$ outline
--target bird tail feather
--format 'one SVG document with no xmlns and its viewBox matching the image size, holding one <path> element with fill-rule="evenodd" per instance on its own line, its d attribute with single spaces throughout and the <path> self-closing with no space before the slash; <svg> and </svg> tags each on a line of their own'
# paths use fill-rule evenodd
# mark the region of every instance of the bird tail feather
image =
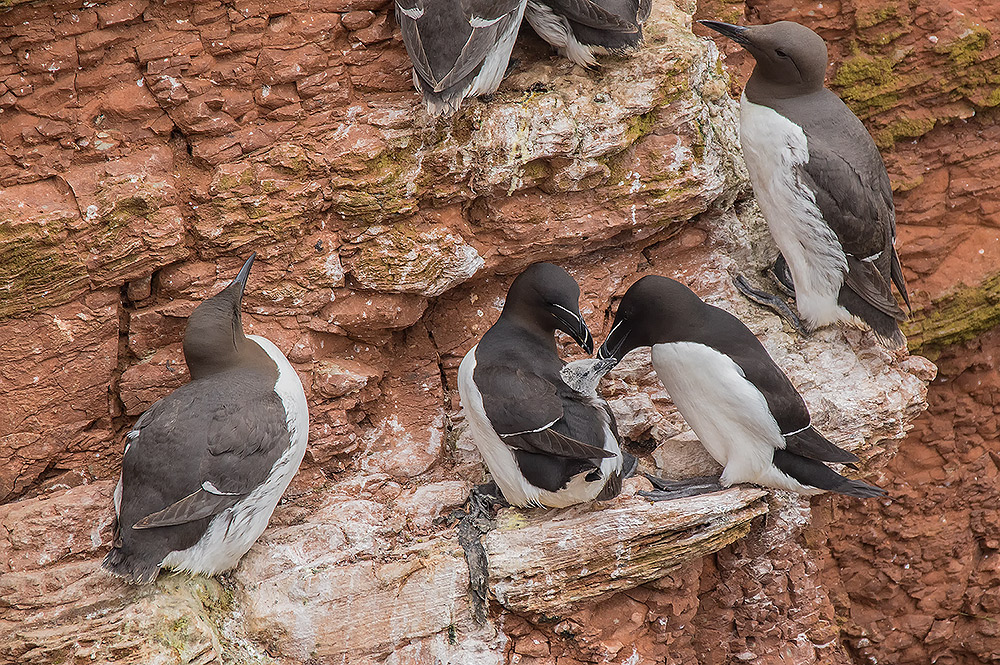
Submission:
<svg viewBox="0 0 1000 665">
<path fill-rule="evenodd" d="M 859 480 L 850 479 L 840 475 L 821 462 L 788 452 L 784 450 L 776 449 L 773 456 L 773 462 L 778 469 L 805 486 L 861 498 L 884 497 L 888 493 L 882 489 Z"/>
<path fill-rule="evenodd" d="M 160 568 L 158 564 L 139 560 L 133 556 L 128 555 L 118 548 L 114 548 L 107 555 L 102 564 L 102 568 L 109 573 L 121 578 L 128 584 L 150 584 L 156 579 Z"/>
</svg>

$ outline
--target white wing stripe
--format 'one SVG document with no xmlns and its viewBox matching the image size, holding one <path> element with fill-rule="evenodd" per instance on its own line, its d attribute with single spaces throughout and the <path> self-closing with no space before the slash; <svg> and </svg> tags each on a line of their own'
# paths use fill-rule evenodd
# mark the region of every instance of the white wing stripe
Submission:
<svg viewBox="0 0 1000 665">
<path fill-rule="evenodd" d="M 226 492 L 222 491 L 215 486 L 209 481 L 204 481 L 202 484 L 202 489 L 205 491 L 218 496 L 235 496 L 241 494 L 238 492 Z"/>
<path fill-rule="evenodd" d="M 491 26 L 500 21 L 505 15 L 494 18 L 484 18 L 473 15 L 470 19 L 470 24 L 472 27 L 477 29 Z"/>
<path fill-rule="evenodd" d="M 803 427 L 797 430 L 790 432 L 786 433 L 782 433 L 782 437 L 787 437 L 795 435 L 800 433 L 810 428 L 811 426 L 811 422 Z"/>
<path fill-rule="evenodd" d="M 537 429 L 529 430 L 518 432 L 502 434 L 497 434 L 502 438 L 513 436 L 523 435 L 529 433 L 537 433 L 545 430 L 549 428 L 557 422 L 559 421 L 559 417 L 551 422 Z"/>
</svg>

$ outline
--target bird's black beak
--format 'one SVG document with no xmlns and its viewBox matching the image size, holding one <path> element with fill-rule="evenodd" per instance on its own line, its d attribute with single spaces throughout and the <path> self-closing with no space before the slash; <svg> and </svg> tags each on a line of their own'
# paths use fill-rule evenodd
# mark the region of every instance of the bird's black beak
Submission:
<svg viewBox="0 0 1000 665">
<path fill-rule="evenodd" d="M 253 252 L 244 264 L 238 274 L 227 288 L 232 288 L 233 286 L 237 286 L 238 294 L 238 300 L 241 300 L 243 295 L 252 265 L 256 256 L 256 252 Z"/>
<path fill-rule="evenodd" d="M 718 32 L 723 35 L 742 45 L 748 44 L 749 40 L 745 33 L 749 28 L 710 20 L 699 20 L 698 22 L 707 27 Z"/>
<path fill-rule="evenodd" d="M 631 349 L 625 348 L 625 344 L 631 330 L 630 327 L 624 319 L 616 319 L 615 323 L 605 341 L 598 350 L 597 355 L 598 359 L 614 359 L 617 364 Z"/>
<path fill-rule="evenodd" d="M 586 351 L 588 355 L 593 354 L 594 346 L 594 340 L 581 314 L 577 311 L 573 311 L 558 304 L 553 304 L 556 309 L 553 313 L 559 324 L 556 328 L 569 335 Z"/>
</svg>

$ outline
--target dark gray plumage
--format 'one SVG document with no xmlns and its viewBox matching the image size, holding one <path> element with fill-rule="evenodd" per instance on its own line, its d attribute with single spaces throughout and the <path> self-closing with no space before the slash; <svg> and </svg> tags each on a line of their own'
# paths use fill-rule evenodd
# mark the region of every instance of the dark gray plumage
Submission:
<svg viewBox="0 0 1000 665">
<path fill-rule="evenodd" d="M 741 100 L 741 141 L 754 190 L 773 237 L 791 272 L 798 310 L 811 329 L 838 321 L 861 322 L 871 329 L 882 343 L 894 349 L 906 345 L 898 324 L 907 318 L 891 291 L 890 282 L 895 284 L 909 308 L 906 284 L 895 248 L 895 215 L 890 181 L 880 154 L 865 127 L 836 94 L 823 87 L 828 54 L 822 38 L 804 26 L 789 21 L 747 28 L 705 20 L 701 22 L 737 42 L 755 58 L 756 63 Z"/>
<path fill-rule="evenodd" d="M 686 286 L 663 276 L 645 276 L 630 287 L 620 303 L 611 332 L 599 350 L 598 357 L 621 359 L 634 348 L 651 345 L 653 366 L 675 404 L 707 450 L 724 468 L 721 480 L 725 486 L 744 481 L 809 494 L 830 491 L 861 497 L 882 496 L 886 492 L 861 481 L 847 479 L 831 470 L 824 462 L 852 464 L 859 458 L 833 444 L 812 427 L 810 415 L 802 397 L 755 336 L 738 318 L 719 308 L 706 304 Z"/>
<path fill-rule="evenodd" d="M 414 85 L 422 94 L 428 113 L 434 117 L 456 113 L 464 99 L 495 92 L 504 76 L 524 11 L 526 0 L 396 0 L 396 16 L 402 32 L 403 41 L 412 62 Z"/>
<path fill-rule="evenodd" d="M 188 320 L 183 346 L 192 381 L 151 406 L 127 435 L 121 478 L 115 494 L 114 544 L 103 563 L 105 569 L 131 583 L 151 583 L 161 567 L 211 575 L 234 567 L 263 531 L 277 503 L 302 460 L 308 431 L 306 400 L 297 376 L 280 351 L 267 339 L 243 334 L 240 312 L 241 299 L 253 260 L 252 255 L 230 286 L 197 307 Z"/>
<path fill-rule="evenodd" d="M 585 67 L 596 65 L 595 52 L 602 51 L 620 53 L 640 47 L 643 39 L 642 25 L 649 17 L 651 9 L 651 0 L 528 0 L 524 17 L 536 33 L 575 63 Z"/>
<path fill-rule="evenodd" d="M 579 287 L 563 269 L 543 262 L 529 267 L 513 281 L 498 321 L 483 336 L 478 345 L 467 353 L 459 370 L 459 388 L 463 406 L 474 440 L 506 500 L 514 505 L 562 507 L 595 499 L 611 498 L 620 492 L 623 473 L 623 458 L 610 408 L 592 389 L 598 377 L 573 375 L 574 388 L 561 377 L 564 364 L 555 351 L 554 331 L 562 329 L 590 353 L 594 343 L 578 309 Z"/>
</svg>

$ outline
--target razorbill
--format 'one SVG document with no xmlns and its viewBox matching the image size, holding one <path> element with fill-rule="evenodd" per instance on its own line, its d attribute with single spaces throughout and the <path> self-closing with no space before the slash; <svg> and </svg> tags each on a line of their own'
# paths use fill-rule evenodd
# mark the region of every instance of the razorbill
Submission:
<svg viewBox="0 0 1000 665">
<path fill-rule="evenodd" d="M 620 53 L 637 48 L 643 40 L 642 25 L 648 19 L 651 9 L 651 0 L 528 0 L 524 17 L 538 35 L 573 62 L 587 68 L 598 64 L 594 54 L 599 51 Z"/>
<path fill-rule="evenodd" d="M 244 335 L 241 318 L 241 300 L 255 255 L 251 255 L 235 278 L 224 290 L 200 304 L 189 317 L 182 346 L 192 380 L 154 404 L 127 434 L 121 474 L 114 496 L 113 546 L 102 567 L 130 583 L 144 584 L 154 581 L 161 567 L 210 576 L 233 568 L 263 532 L 279 500 L 299 466 L 305 451 L 309 425 L 306 399 L 298 375 L 275 344 L 263 337 Z"/>
<path fill-rule="evenodd" d="M 887 348 L 902 348 L 906 342 L 898 324 L 908 319 L 891 292 L 890 281 L 895 284 L 909 308 L 906 284 L 895 248 L 895 213 L 889 176 L 868 130 L 835 93 L 823 87 L 828 55 L 824 39 L 805 26 L 787 21 L 758 26 L 743 27 L 712 21 L 699 21 L 743 46 L 757 62 L 741 97 L 741 144 L 755 194 L 775 242 L 788 265 L 794 287 L 797 308 L 808 330 L 840 321 L 866 325 Z M 744 280 L 740 289 L 766 305 L 773 296 L 750 289 Z"/>
<path fill-rule="evenodd" d="M 504 76 L 525 9 L 526 0 L 396 0 L 396 17 L 401 29 L 403 41 L 413 66 L 413 84 L 422 94 L 428 113 L 433 117 L 454 115 L 465 98 L 489 94 L 495 92 Z"/>
<path fill-rule="evenodd" d="M 828 491 L 859 497 L 884 496 L 884 490 L 863 482 L 846 478 L 830 469 L 824 462 L 855 463 L 859 458 L 828 441 L 811 424 L 809 412 L 801 396 L 754 335 L 739 319 L 723 310 L 707 304 L 683 284 L 662 276 L 645 276 L 630 287 L 620 302 L 610 334 L 599 350 L 598 357 L 621 360 L 633 348 L 651 346 L 652 365 L 676 406 L 711 456 L 725 468 L 720 479 L 722 486 L 745 482 L 812 495 Z"/>
<path fill-rule="evenodd" d="M 571 378 L 583 391 L 568 385 L 561 375 L 564 364 L 557 354 L 554 334 L 557 329 L 567 333 L 590 354 L 593 350 L 593 339 L 579 311 L 579 286 L 565 270 L 549 263 L 538 263 L 527 268 L 512 282 L 499 319 L 464 357 L 458 375 L 459 393 L 473 439 L 507 502 L 520 507 L 564 507 L 596 499 L 605 500 L 619 495 L 626 470 L 614 420 L 608 404 L 592 390 L 597 380 L 585 369 Z"/>
</svg>

